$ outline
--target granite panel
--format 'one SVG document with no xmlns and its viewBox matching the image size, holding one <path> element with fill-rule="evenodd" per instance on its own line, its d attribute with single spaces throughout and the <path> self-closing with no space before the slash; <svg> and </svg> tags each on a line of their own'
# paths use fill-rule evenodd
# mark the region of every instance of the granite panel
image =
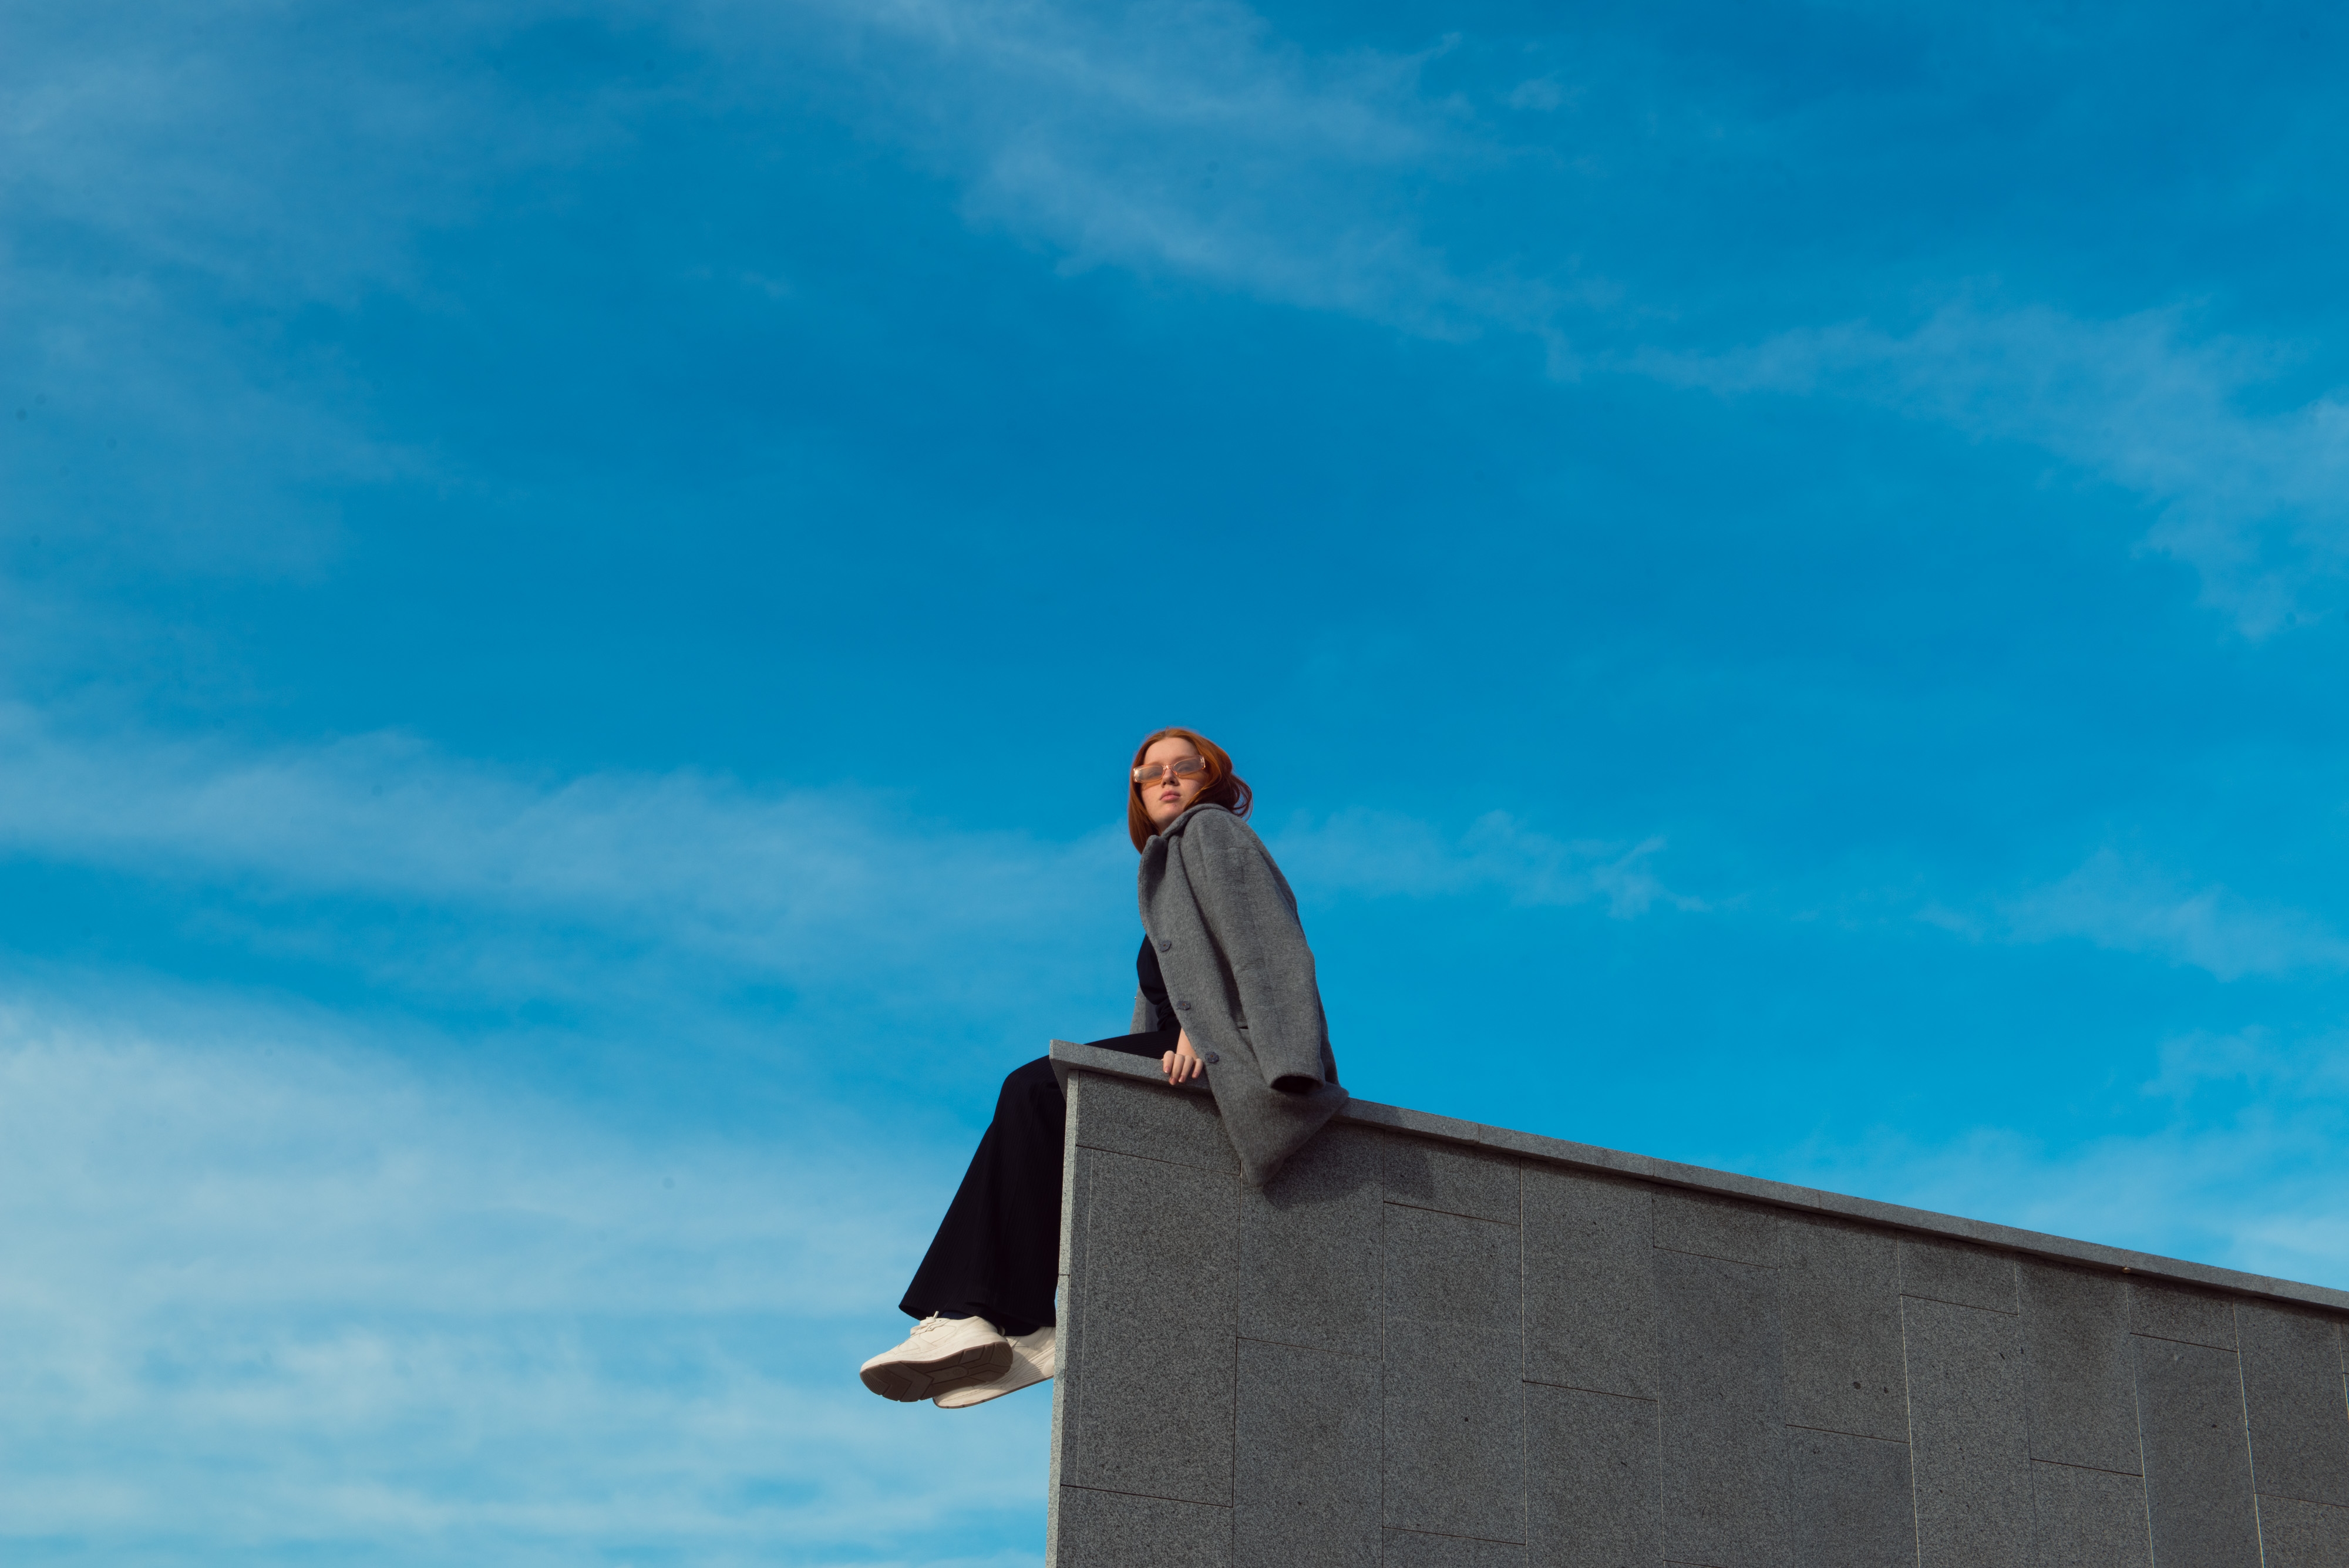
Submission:
<svg viewBox="0 0 2349 1568">
<path fill-rule="evenodd" d="M 2338 1335 L 2332 1319 L 2302 1310 L 2242 1302 L 2235 1313 L 2255 1489 L 2259 1493 L 2349 1507 L 2349 1410 L 2340 1395 Z"/>
<path fill-rule="evenodd" d="M 1232 1500 L 1233 1386 L 1237 1178 L 1194 1170 L 1170 1187 L 1168 1165 L 1092 1149 L 1087 1161 L 1082 1241 L 1071 1284 L 1081 1324 L 1061 1475 L 1068 1485 L 1228 1507 Z"/>
<path fill-rule="evenodd" d="M 1518 1161 L 1514 1156 L 1391 1134 L 1380 1138 L 1385 1198 L 1391 1202 L 1515 1224 L 1519 1222 Z"/>
<path fill-rule="evenodd" d="M 1665 1559 L 1729 1568 L 1779 1568 L 1788 1561 L 1780 1347 L 1781 1309 L 1778 1271 L 1682 1251 L 1659 1251 L 1656 1261 L 1660 1349 L 1661 1486 L 1659 1493 Z"/>
<path fill-rule="evenodd" d="M 2158 1568 L 2182 1563 L 2197 1568 L 2257 1568 L 2260 1558 L 2240 1376 L 2235 1354 L 2208 1346 L 2142 1336 L 2136 1339 L 2137 1379 L 2154 1555 Z"/>
<path fill-rule="evenodd" d="M 1059 1490 L 1048 1536 L 1046 1568 L 1233 1568 L 1231 1510 L 1225 1508 L 1065 1486 Z"/>
<path fill-rule="evenodd" d="M 1328 1127 L 1300 1150 L 1265 1189 L 1241 1189 L 1239 1213 L 1238 1329 L 1244 1336 L 1363 1355 L 1376 1355 L 1380 1343 L 1381 1203 L 1379 1135 L 1357 1127 Z"/>
<path fill-rule="evenodd" d="M 2033 1462 L 2033 1568 L 2152 1568 L 2143 1477 L 2055 1464 Z"/>
<path fill-rule="evenodd" d="M 2020 1267 L 2033 1459 L 2109 1471 L 2141 1474 L 2127 1281 L 2120 1277 L 2025 1259 Z"/>
<path fill-rule="evenodd" d="M 1655 1299 L 1651 1189 L 1636 1183 L 1530 1165 L 1523 1173 L 1525 1376 L 1535 1381 L 1651 1399 L 1657 1392 Z"/>
<path fill-rule="evenodd" d="M 1525 1545 L 1420 1532 L 1392 1528 L 1384 1531 L 1384 1568 L 1525 1568 L 1528 1558 Z"/>
<path fill-rule="evenodd" d="M 2018 1311 L 2013 1255 L 1961 1242 L 1906 1236 L 1899 1243 L 1900 1292 L 1903 1295 L 2009 1314 Z"/>
<path fill-rule="evenodd" d="M 1410 1324 L 1390 1324 L 1391 1351 L 1383 1364 L 1383 1523 L 1405 1530 L 1522 1543 L 1525 1540 L 1524 1398 L 1517 1331 L 1454 1328 L 1419 1334 Z"/>
<path fill-rule="evenodd" d="M 1348 1568 L 1378 1562 L 1380 1549 L 1381 1385 L 1378 1365 L 1371 1359 L 1242 1339 L 1237 1347 L 1237 1408 L 1233 1533 L 1235 1568 Z"/>
<path fill-rule="evenodd" d="M 1173 1092 L 1160 1084 L 1085 1074 L 1071 1075 L 1071 1114 L 1081 1147 L 1194 1167 L 1212 1172 L 1238 1172 L 1238 1161 L 1210 1096 Z"/>
<path fill-rule="evenodd" d="M 1908 1412 L 1902 1355 L 1896 1243 L 1892 1238 L 1837 1221 L 1787 1217 L 1780 1221 L 1786 1419 L 1791 1425 L 1902 1442 L 1908 1441 Z"/>
<path fill-rule="evenodd" d="M 2349 1509 L 2292 1499 L 2261 1497 L 2258 1505 L 2264 1568 L 2349 1568 Z"/>
<path fill-rule="evenodd" d="M 1519 1228 L 1449 1213 L 1388 1204 L 1383 1208 L 1382 1238 L 1383 1304 L 1390 1356 L 1413 1354 L 1412 1343 L 1394 1340 L 1398 1322 L 1420 1330 L 1471 1329 L 1519 1332 L 1521 1295 Z"/>
<path fill-rule="evenodd" d="M 1920 1568 L 2021 1568 L 2029 1558 L 2031 1491 L 2021 1324 L 2017 1315 L 1915 1297 L 1902 1301 Z"/>
<path fill-rule="evenodd" d="M 2199 1345 L 2232 1351 L 2236 1346 L 2232 1301 L 2229 1297 L 2171 1284 L 2132 1278 L 2129 1283 L 2131 1333 L 2158 1338 Z"/>
<path fill-rule="evenodd" d="M 1528 1385 L 1526 1390 L 1526 1522 L 1529 1568 L 1657 1568 L 1661 1559 L 1659 1416 L 1655 1402 L 1563 1387 Z"/>
<path fill-rule="evenodd" d="M 1775 1266 L 1779 1262 L 1778 1210 L 1676 1189 L 1660 1188 L 1654 1192 L 1653 1226 L 1657 1248 L 1755 1265 Z"/>
<path fill-rule="evenodd" d="M 1916 1568 L 1917 1541 L 1908 1444 L 1840 1433 L 1789 1428 L 1786 1435 L 1789 1530 L 1792 1568 Z"/>
<path fill-rule="evenodd" d="M 1516 1226 L 1390 1203 L 1384 1208 L 1383 1256 L 1385 1356 L 1383 1364 L 1384 1523 L 1411 1531 L 1522 1542 L 1524 1538 L 1519 1233 Z"/>
</svg>

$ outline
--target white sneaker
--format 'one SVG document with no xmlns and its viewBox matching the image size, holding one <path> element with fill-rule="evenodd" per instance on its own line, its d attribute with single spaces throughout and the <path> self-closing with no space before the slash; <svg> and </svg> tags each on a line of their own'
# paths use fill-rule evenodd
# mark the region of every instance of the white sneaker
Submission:
<svg viewBox="0 0 2349 1568">
<path fill-rule="evenodd" d="M 1010 1341 L 1015 1355 L 1009 1369 L 991 1381 L 965 1385 L 935 1397 L 934 1402 L 942 1409 L 964 1408 L 1052 1378 L 1056 1369 L 1056 1334 L 1054 1326 L 1048 1325 Z"/>
<path fill-rule="evenodd" d="M 952 1320 L 934 1315 L 920 1322 L 905 1343 L 864 1363 L 859 1376 L 867 1388 L 883 1397 L 902 1402 L 917 1402 L 973 1382 L 984 1383 L 1000 1376 L 1017 1362 L 1012 1344 L 988 1321 L 976 1316 Z"/>
</svg>

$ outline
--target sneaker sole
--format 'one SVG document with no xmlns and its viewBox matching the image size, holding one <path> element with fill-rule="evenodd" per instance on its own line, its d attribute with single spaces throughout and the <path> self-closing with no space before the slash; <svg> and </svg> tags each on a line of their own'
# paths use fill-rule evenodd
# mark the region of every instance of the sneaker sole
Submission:
<svg viewBox="0 0 2349 1568">
<path fill-rule="evenodd" d="M 1015 1353 L 1008 1340 L 992 1345 L 971 1347 L 942 1360 L 926 1362 L 893 1362 L 865 1368 L 860 1374 L 861 1382 L 874 1394 L 896 1402 L 919 1402 L 972 1384 L 995 1381 L 1009 1370 Z"/>
<path fill-rule="evenodd" d="M 1040 1372 L 1025 1381 L 1006 1386 L 967 1387 L 968 1397 L 948 1400 L 958 1390 L 947 1390 L 934 1397 L 941 1408 L 949 1409 L 968 1408 L 1026 1388 L 1048 1384 L 1053 1380 L 1050 1373 Z"/>
</svg>

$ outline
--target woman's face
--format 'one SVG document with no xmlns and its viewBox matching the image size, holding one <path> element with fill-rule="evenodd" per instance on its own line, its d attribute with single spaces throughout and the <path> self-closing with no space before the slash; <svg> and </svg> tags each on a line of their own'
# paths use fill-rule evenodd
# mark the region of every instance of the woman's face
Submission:
<svg viewBox="0 0 2349 1568">
<path fill-rule="evenodd" d="M 1196 744 L 1183 736 L 1168 736 L 1152 743 L 1145 752 L 1141 765 L 1164 764 L 1167 769 L 1151 783 L 1137 786 L 1150 821 L 1156 827 L 1164 828 L 1194 803 L 1209 780 L 1204 769 L 1186 778 L 1176 776 L 1171 765 L 1184 759 L 1198 758 Z"/>
</svg>

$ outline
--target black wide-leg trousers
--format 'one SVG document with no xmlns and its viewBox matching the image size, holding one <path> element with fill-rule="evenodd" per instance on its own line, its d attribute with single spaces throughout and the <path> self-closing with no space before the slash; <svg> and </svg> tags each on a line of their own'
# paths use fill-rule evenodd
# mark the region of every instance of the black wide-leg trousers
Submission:
<svg viewBox="0 0 2349 1568">
<path fill-rule="evenodd" d="M 1067 1103 L 1047 1057 L 1017 1068 L 1003 1080 L 995 1112 L 933 1241 L 901 1303 L 902 1311 L 917 1319 L 943 1312 L 984 1317 L 1007 1335 L 1023 1334 L 1054 1323 Z M 1093 1041 L 1092 1045 L 1156 1060 L 1174 1047 L 1178 1029 Z"/>
</svg>

